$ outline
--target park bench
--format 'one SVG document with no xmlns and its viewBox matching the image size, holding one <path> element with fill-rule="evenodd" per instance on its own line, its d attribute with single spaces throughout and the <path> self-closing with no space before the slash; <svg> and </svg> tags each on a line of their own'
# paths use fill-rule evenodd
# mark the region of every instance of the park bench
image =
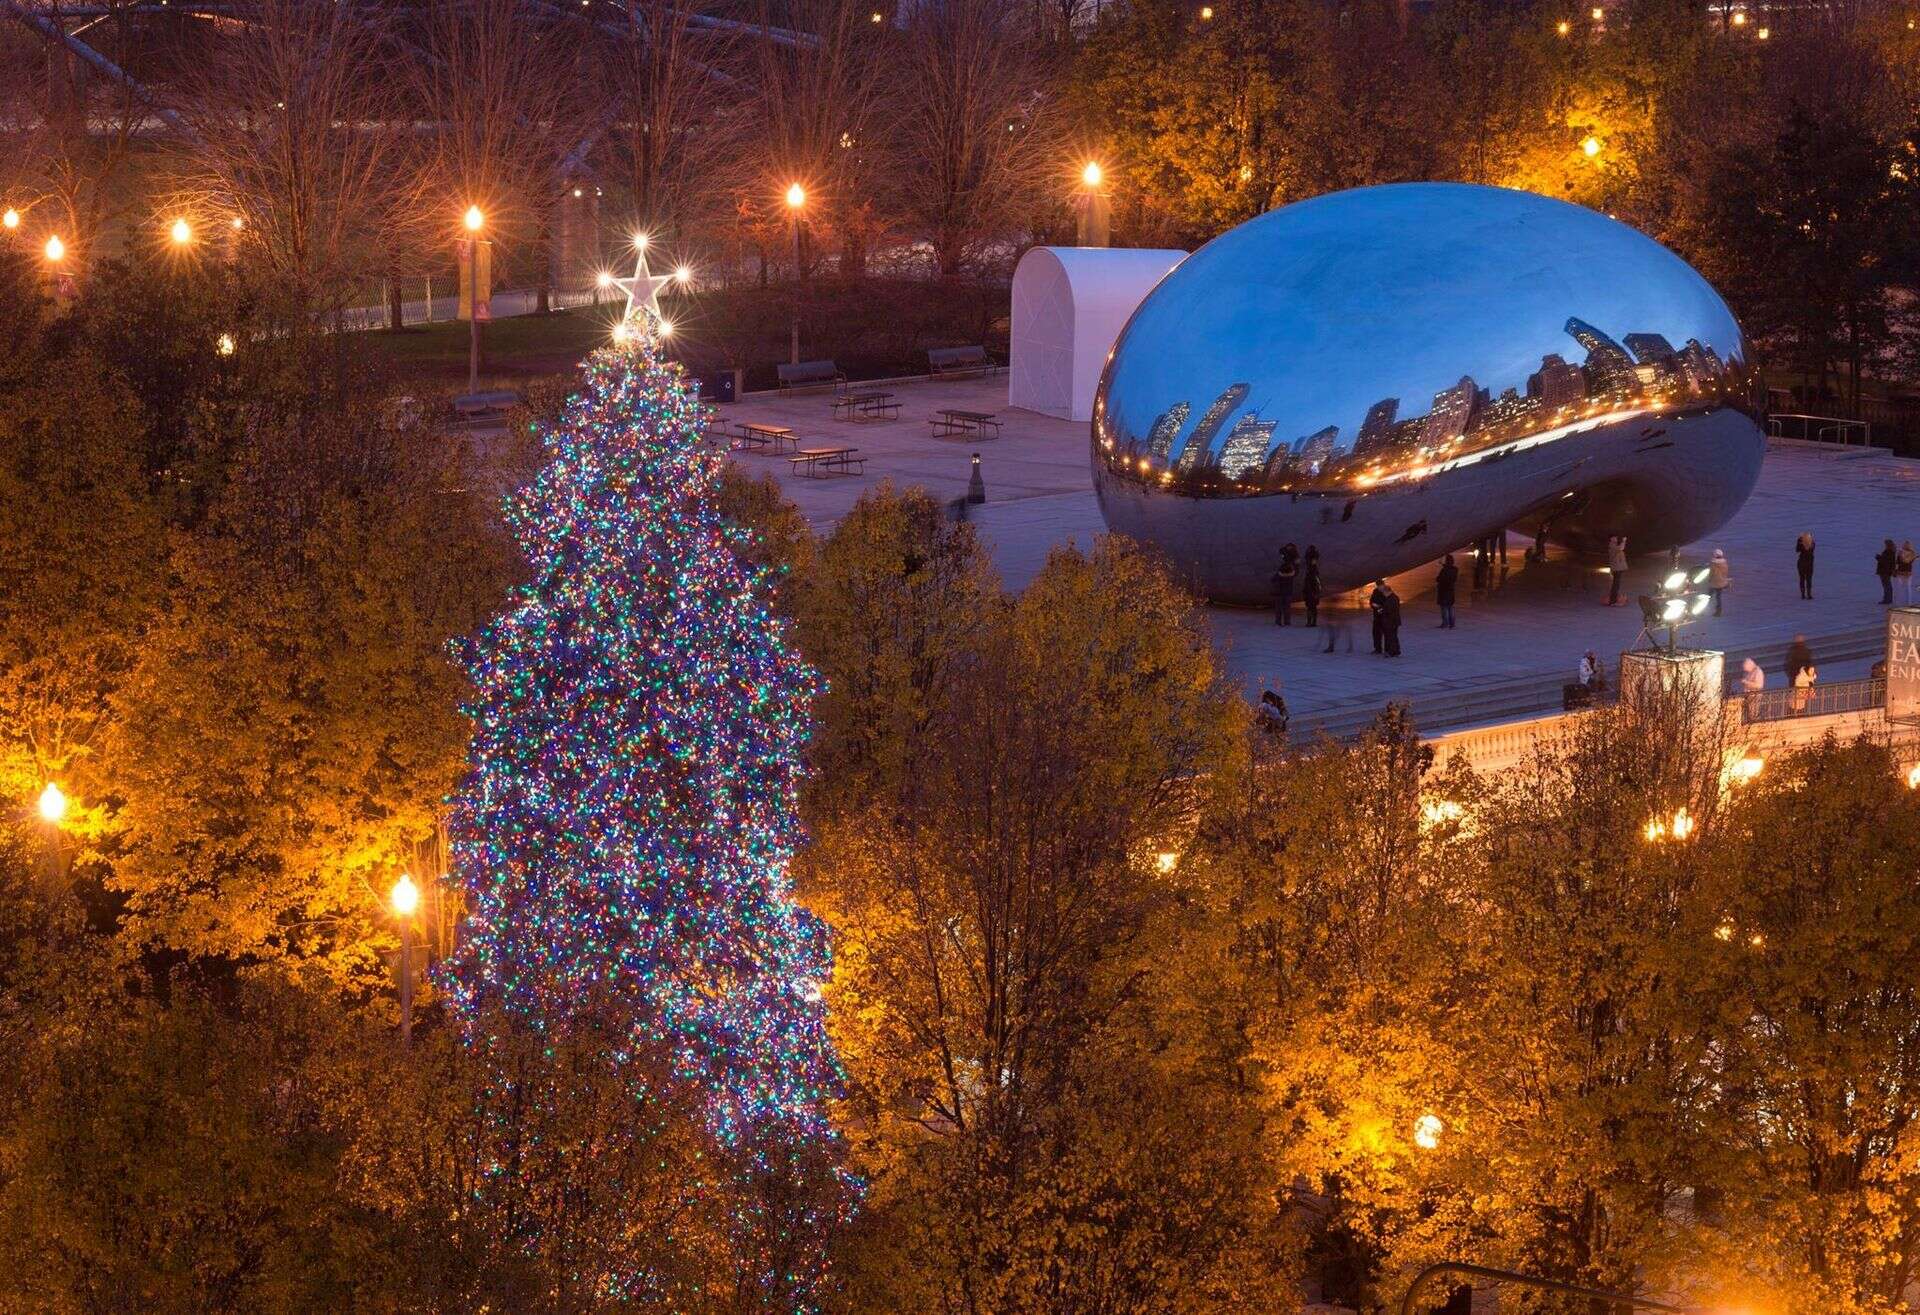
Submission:
<svg viewBox="0 0 1920 1315">
<path fill-rule="evenodd" d="M 826 386 L 837 387 L 845 383 L 845 375 L 831 359 L 794 363 L 783 363 L 776 366 L 778 386 L 783 393 L 806 388 Z"/>
<path fill-rule="evenodd" d="M 927 353 L 931 374 L 936 377 L 974 373 L 993 373 L 1001 368 L 981 344 L 929 349 Z"/>
<path fill-rule="evenodd" d="M 456 396 L 453 400 L 454 409 L 463 417 L 474 418 L 501 413 L 519 404 L 522 399 L 519 393 L 509 390 L 491 390 Z"/>
<path fill-rule="evenodd" d="M 863 390 L 843 393 L 834 398 L 832 406 L 835 417 L 850 420 L 862 420 L 874 418 L 890 418 L 897 415 L 901 405 L 890 391 Z"/>
<path fill-rule="evenodd" d="M 944 437 L 961 436 L 971 436 L 983 438 L 998 438 L 1002 423 L 995 414 L 953 409 L 940 409 L 928 421 L 934 436 Z"/>
<path fill-rule="evenodd" d="M 799 448 L 789 459 L 794 473 L 802 477 L 821 478 L 831 474 L 862 474 L 865 458 L 857 455 L 858 449 L 850 447 Z"/>
<path fill-rule="evenodd" d="M 733 450 L 749 450 L 779 455 L 784 447 L 790 446 L 797 451 L 799 441 L 791 428 L 760 423 L 742 423 L 733 437 Z"/>
</svg>

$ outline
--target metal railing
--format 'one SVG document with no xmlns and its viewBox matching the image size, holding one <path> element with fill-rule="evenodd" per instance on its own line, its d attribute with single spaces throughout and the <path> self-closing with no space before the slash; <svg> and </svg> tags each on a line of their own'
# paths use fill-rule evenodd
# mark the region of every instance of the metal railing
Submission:
<svg viewBox="0 0 1920 1315">
<path fill-rule="evenodd" d="M 1863 711 L 1885 705 L 1886 683 L 1882 677 L 1814 685 L 1806 689 L 1787 687 L 1763 690 L 1740 695 L 1743 721 L 1748 724 L 1801 717 Z"/>
<path fill-rule="evenodd" d="M 1768 417 L 1768 436 L 1849 445 L 1857 440 L 1861 446 L 1870 446 L 1871 426 L 1867 421 L 1807 414 L 1775 413 Z"/>
</svg>

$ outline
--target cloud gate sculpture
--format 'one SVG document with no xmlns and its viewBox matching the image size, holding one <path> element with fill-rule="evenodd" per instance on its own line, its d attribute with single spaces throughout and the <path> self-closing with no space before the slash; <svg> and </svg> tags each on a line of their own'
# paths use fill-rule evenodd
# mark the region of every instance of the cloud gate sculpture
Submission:
<svg viewBox="0 0 1920 1315">
<path fill-rule="evenodd" d="M 1416 566 L 1507 527 L 1548 526 L 1553 541 L 1592 551 L 1622 532 L 1636 554 L 1697 540 L 1727 522 L 1754 488 L 1764 450 L 1748 347 L 1727 305 L 1687 263 L 1639 232 L 1595 212 L 1533 194 L 1460 184 L 1405 184 L 1337 193 L 1272 211 L 1215 239 L 1173 270 L 1143 301 L 1117 339 L 1095 399 L 1092 446 L 1095 487 L 1108 527 L 1155 545 L 1206 595 L 1218 602 L 1265 602 L 1282 544 L 1317 545 L 1330 592 Z"/>
</svg>

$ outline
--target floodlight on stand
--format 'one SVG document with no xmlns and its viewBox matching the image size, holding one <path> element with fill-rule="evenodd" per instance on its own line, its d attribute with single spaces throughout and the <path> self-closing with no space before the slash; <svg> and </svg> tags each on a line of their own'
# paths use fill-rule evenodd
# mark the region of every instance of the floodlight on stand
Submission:
<svg viewBox="0 0 1920 1315">
<path fill-rule="evenodd" d="M 1665 578 L 1662 587 L 1664 592 L 1671 593 L 1681 590 L 1687 584 L 1687 575 L 1682 571 L 1674 571 Z"/>
<path fill-rule="evenodd" d="M 1696 617 L 1702 615 L 1711 601 L 1711 596 L 1703 594 L 1699 594 L 1692 597 L 1689 609 L 1691 615 Z"/>
</svg>

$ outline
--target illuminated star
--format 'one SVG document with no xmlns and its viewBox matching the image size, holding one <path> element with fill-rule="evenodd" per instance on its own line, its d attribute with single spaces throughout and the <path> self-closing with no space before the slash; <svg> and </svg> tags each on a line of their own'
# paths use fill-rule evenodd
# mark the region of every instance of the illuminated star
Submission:
<svg viewBox="0 0 1920 1315">
<path fill-rule="evenodd" d="M 649 326 L 658 326 L 664 318 L 658 299 L 658 294 L 662 287 L 674 281 L 674 274 L 652 275 L 648 263 L 646 246 L 642 245 L 638 247 L 636 268 L 633 277 L 613 280 L 613 285 L 625 293 L 628 298 L 622 320 L 623 325 L 636 317 L 636 311 L 642 309 L 649 314 Z"/>
</svg>

